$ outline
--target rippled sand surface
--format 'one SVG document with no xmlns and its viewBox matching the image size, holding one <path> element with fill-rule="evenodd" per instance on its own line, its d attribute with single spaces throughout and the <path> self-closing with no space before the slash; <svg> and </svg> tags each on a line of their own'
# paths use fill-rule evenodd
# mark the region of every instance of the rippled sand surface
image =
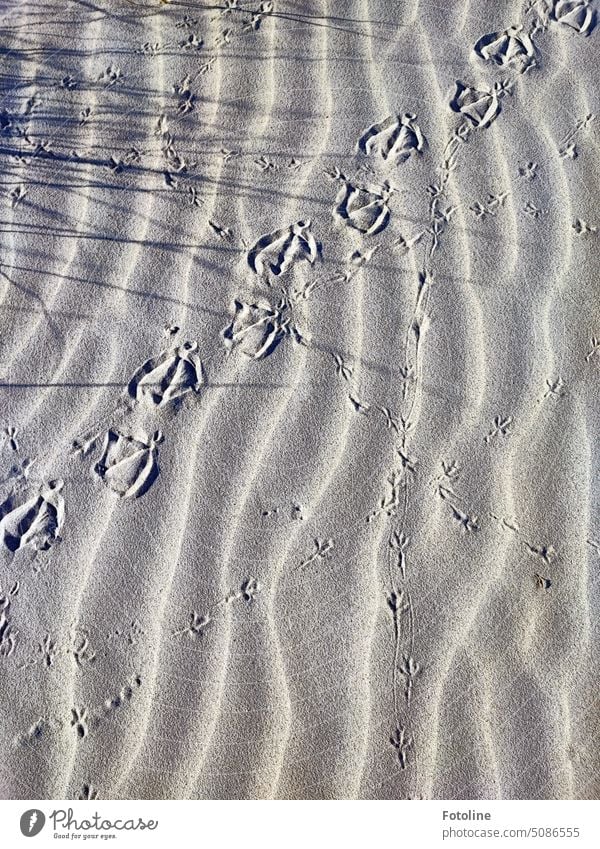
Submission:
<svg viewBox="0 0 600 849">
<path fill-rule="evenodd" d="M 4 798 L 597 798 L 599 789 L 598 658 L 600 519 L 598 504 L 600 341 L 599 278 L 600 72 L 595 5 L 579 0 L 517 2 L 378 0 L 182 3 L 135 0 L 6 0 L 1 11 L 0 144 L 1 157 L 0 350 L 0 796 Z"/>
</svg>

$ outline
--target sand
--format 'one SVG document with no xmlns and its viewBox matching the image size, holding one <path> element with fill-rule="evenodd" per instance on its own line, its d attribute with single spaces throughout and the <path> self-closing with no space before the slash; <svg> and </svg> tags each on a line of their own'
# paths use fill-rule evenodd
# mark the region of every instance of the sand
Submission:
<svg viewBox="0 0 600 849">
<path fill-rule="evenodd" d="M 597 502 L 600 344 L 599 272 L 600 72 L 595 9 L 581 0 L 485 3 L 480 0 L 277 0 L 273 3 L 50 0 L 13 2 L 2 5 L 0 339 L 0 705 L 2 798 L 109 799 L 162 798 L 558 799 L 599 797 L 598 640 L 600 521 Z"/>
</svg>

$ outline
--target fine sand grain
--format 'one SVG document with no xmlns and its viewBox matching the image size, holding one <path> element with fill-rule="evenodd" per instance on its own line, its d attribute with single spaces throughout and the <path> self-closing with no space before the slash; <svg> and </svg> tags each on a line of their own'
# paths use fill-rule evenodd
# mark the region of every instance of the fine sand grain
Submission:
<svg viewBox="0 0 600 849">
<path fill-rule="evenodd" d="M 0 257 L 0 798 L 153 798 L 597 798 L 599 792 L 600 426 L 600 63 L 596 5 L 586 0 L 302 0 L 191 2 L 148 0 L 10 0 L 0 5 L 1 252 Z"/>
</svg>

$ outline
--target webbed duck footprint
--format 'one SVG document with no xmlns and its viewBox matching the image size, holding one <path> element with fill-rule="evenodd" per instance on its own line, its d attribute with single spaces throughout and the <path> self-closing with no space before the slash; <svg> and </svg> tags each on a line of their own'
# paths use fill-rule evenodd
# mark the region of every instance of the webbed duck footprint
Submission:
<svg viewBox="0 0 600 849">
<path fill-rule="evenodd" d="M 248 252 L 247 259 L 249 265 L 253 272 L 261 276 L 270 271 L 274 275 L 278 276 L 286 272 L 296 261 L 304 259 L 313 265 L 318 255 L 318 246 L 311 229 L 311 220 L 297 222 L 286 228 L 280 229 L 260 237 Z"/>
<path fill-rule="evenodd" d="M 138 368 L 129 382 L 127 390 L 130 397 L 136 401 L 142 401 L 152 408 L 163 408 L 179 400 L 190 391 L 198 393 L 204 381 L 202 361 L 198 355 L 198 342 L 185 342 L 184 344 L 162 352 L 155 357 L 149 359 Z"/>
<path fill-rule="evenodd" d="M 516 65 L 524 70 L 534 64 L 536 51 L 531 37 L 524 29 L 522 25 L 512 26 L 501 32 L 490 33 L 484 36 L 475 44 L 474 49 L 478 56 L 487 61 L 491 61 L 500 66 Z"/>
<path fill-rule="evenodd" d="M 266 300 L 260 299 L 255 304 L 236 299 L 231 304 L 232 321 L 222 333 L 226 348 L 230 351 L 237 347 L 247 356 L 258 361 L 271 354 L 286 335 L 292 335 L 295 340 L 300 343 L 304 340 L 296 327 L 291 322 L 291 316 L 286 315 L 288 308 L 286 302 L 282 299 L 275 308 Z"/>
<path fill-rule="evenodd" d="M 373 235 L 380 232 L 386 227 L 389 220 L 390 210 L 387 202 L 392 190 L 386 181 L 380 189 L 371 189 L 355 186 L 351 182 L 345 181 L 336 199 L 334 214 L 348 225 L 367 235 Z"/>
<path fill-rule="evenodd" d="M 54 544 L 60 541 L 60 533 L 64 524 L 65 508 L 64 498 L 61 493 L 64 484 L 62 480 L 55 480 L 42 484 L 38 494 L 28 498 L 24 498 L 14 494 L 8 497 L 0 507 L 0 535 L 4 544 L 13 553 L 28 545 L 37 551 L 46 551 Z"/>
<path fill-rule="evenodd" d="M 158 459 L 158 445 L 164 440 L 161 431 L 156 431 L 152 437 L 127 435 L 115 429 L 109 429 L 105 436 L 101 456 L 93 467 L 93 472 L 113 491 L 123 498 L 139 497 L 147 492 L 159 474 Z"/>
<path fill-rule="evenodd" d="M 512 90 L 509 84 L 497 83 L 489 90 L 478 90 L 459 81 L 456 81 L 456 89 L 450 104 L 451 110 L 463 114 L 476 129 L 483 129 L 489 127 L 501 111 L 500 98 Z"/>
<path fill-rule="evenodd" d="M 391 161 L 395 166 L 405 161 L 413 154 L 420 154 L 427 143 L 416 121 L 416 116 L 410 112 L 402 115 L 390 116 L 380 122 L 373 124 L 364 131 L 358 142 L 358 149 L 366 155 L 375 154 L 385 161 Z"/>
<path fill-rule="evenodd" d="M 587 0 L 557 0 L 552 11 L 552 17 L 557 22 L 570 27 L 580 34 L 588 36 L 595 27 L 597 20 L 597 12 Z"/>
</svg>

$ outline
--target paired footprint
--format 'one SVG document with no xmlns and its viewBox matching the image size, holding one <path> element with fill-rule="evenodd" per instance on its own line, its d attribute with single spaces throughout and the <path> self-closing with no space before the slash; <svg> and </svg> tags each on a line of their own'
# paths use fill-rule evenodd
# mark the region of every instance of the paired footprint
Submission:
<svg viewBox="0 0 600 849">
<path fill-rule="evenodd" d="M 384 164 L 397 166 L 407 161 L 411 156 L 421 154 L 426 145 L 426 140 L 413 113 L 408 112 L 401 115 L 391 115 L 367 128 L 360 136 L 357 146 L 359 152 Z M 390 209 L 388 202 L 393 190 L 387 179 L 381 186 L 360 186 L 355 184 L 337 170 L 332 176 L 343 181 L 337 196 L 333 214 L 348 226 L 366 235 L 374 235 L 385 229 L 390 219 Z"/>
<path fill-rule="evenodd" d="M 509 66 L 516 67 L 522 72 L 535 65 L 537 52 L 532 37 L 538 29 L 545 29 L 550 20 L 566 26 L 585 36 L 589 35 L 596 25 L 597 13 L 587 0 L 558 0 L 541 8 L 542 16 L 527 31 L 523 23 L 511 26 L 502 31 L 485 35 L 474 45 L 474 50 L 479 57 L 486 61 L 491 61 L 500 66 Z"/>
<path fill-rule="evenodd" d="M 198 342 L 187 341 L 146 360 L 134 373 L 127 386 L 126 394 L 130 412 L 139 404 L 154 412 L 179 405 L 188 393 L 199 393 L 204 383 L 204 370 L 198 351 Z M 102 435 L 101 455 L 91 469 L 99 479 L 121 498 L 137 498 L 146 493 L 159 475 L 158 447 L 164 438 L 161 430 L 156 430 L 152 436 L 139 432 L 134 435 L 117 426 L 110 426 Z M 76 441 L 74 445 L 75 450 L 87 455 L 97 443 L 102 431 L 82 442 Z"/>
</svg>

